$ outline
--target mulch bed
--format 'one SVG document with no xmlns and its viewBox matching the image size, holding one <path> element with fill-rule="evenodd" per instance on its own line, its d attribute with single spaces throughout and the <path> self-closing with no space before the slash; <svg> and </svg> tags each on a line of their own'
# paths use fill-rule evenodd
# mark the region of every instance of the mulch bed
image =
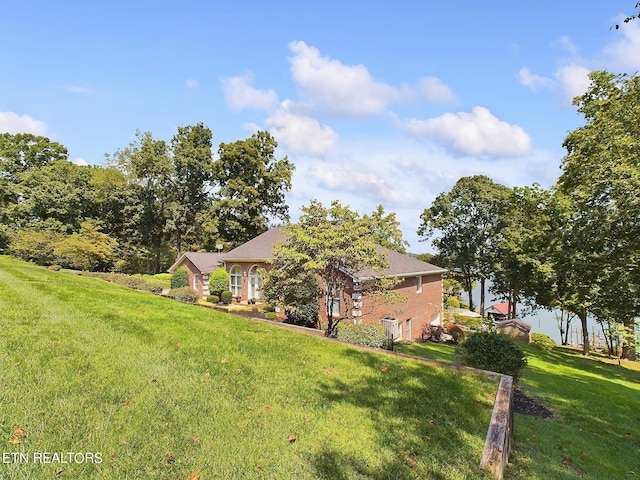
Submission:
<svg viewBox="0 0 640 480">
<path fill-rule="evenodd" d="M 556 416 L 553 411 L 535 399 L 530 397 L 520 390 L 516 388 L 514 390 L 514 397 L 513 402 L 514 412 L 526 415 L 535 416 L 541 418 L 553 418 Z"/>
</svg>

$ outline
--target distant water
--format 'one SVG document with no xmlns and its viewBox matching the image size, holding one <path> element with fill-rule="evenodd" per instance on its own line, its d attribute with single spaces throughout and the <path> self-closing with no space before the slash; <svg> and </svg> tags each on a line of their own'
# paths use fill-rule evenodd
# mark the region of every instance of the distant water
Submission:
<svg viewBox="0 0 640 480">
<path fill-rule="evenodd" d="M 556 342 L 557 346 L 561 344 L 560 333 L 557 320 L 557 316 L 559 316 L 559 311 L 550 311 L 545 309 L 539 308 L 530 313 L 531 309 L 518 304 L 517 309 L 518 318 L 528 323 L 532 326 L 532 333 L 542 333 L 547 335 Z M 582 345 L 582 329 L 580 324 L 580 320 L 576 317 L 572 321 L 570 325 L 570 332 L 569 344 L 576 345 Z M 588 320 L 588 327 L 591 343 L 600 346 L 604 343 L 600 326 L 592 320 Z M 496 299 L 488 291 L 490 283 L 486 281 L 485 309 L 496 303 L 502 303 L 502 300 Z M 473 292 L 474 303 L 476 311 L 479 309 L 480 289 L 477 285 Z M 468 296 L 463 291 L 462 298 L 463 302 L 468 302 Z"/>
</svg>

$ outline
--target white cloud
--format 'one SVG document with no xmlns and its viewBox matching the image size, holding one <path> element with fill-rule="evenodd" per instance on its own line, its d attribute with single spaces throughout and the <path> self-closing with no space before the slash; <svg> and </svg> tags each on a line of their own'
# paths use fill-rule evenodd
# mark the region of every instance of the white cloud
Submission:
<svg viewBox="0 0 640 480">
<path fill-rule="evenodd" d="M 471 112 L 447 113 L 435 118 L 425 120 L 413 119 L 402 121 L 402 127 L 413 136 L 431 139 L 440 143 L 456 152 L 466 155 L 520 156 L 528 154 L 531 150 L 531 140 L 528 134 L 519 126 L 510 124 L 500 120 L 484 107 L 476 106 Z"/>
<path fill-rule="evenodd" d="M 413 198 L 405 188 L 394 188 L 385 178 L 370 170 L 361 169 L 355 170 L 347 166 L 335 166 L 330 168 L 325 164 L 321 165 L 315 165 L 310 168 L 310 175 L 315 178 L 319 186 L 331 191 L 337 191 L 343 194 L 347 192 L 363 196 L 370 200 L 380 203 L 405 204 L 413 204 Z"/>
<path fill-rule="evenodd" d="M 302 89 L 312 102 L 316 106 L 332 115 L 354 117 L 384 113 L 390 103 L 400 100 L 402 96 L 402 90 L 382 82 L 378 82 L 373 79 L 365 65 L 346 65 L 339 61 L 321 55 L 318 49 L 310 46 L 302 41 L 294 41 L 289 44 L 290 50 L 295 54 L 291 59 L 291 70 L 294 80 Z"/>
<path fill-rule="evenodd" d="M 79 166 L 88 166 L 88 164 L 84 158 L 80 157 L 77 157 L 73 159 L 72 158 L 71 162 Z"/>
<path fill-rule="evenodd" d="M 296 111 L 295 105 L 286 99 L 276 113 L 266 120 L 266 126 L 278 142 L 294 153 L 306 154 L 314 156 L 321 156 L 327 153 L 334 147 L 338 140 L 338 136 L 335 131 L 328 126 L 322 125 L 314 118 Z"/>
<path fill-rule="evenodd" d="M 568 36 L 564 35 L 559 38 L 555 43 L 559 45 L 563 48 L 568 52 L 572 54 L 576 54 L 578 50 L 577 46 L 576 46 Z"/>
<path fill-rule="evenodd" d="M 198 83 L 197 80 L 192 79 L 188 79 L 187 81 L 186 79 L 185 86 L 189 89 L 194 89 L 198 87 Z"/>
<path fill-rule="evenodd" d="M 563 100 L 571 104 L 574 97 L 584 94 L 587 90 L 590 84 L 589 74 L 591 70 L 581 65 L 567 65 L 562 67 L 561 67 L 556 71 L 555 76 L 559 84 Z"/>
<path fill-rule="evenodd" d="M 623 23 L 617 32 L 621 32 L 623 38 L 611 43 L 605 47 L 604 52 L 607 57 L 616 70 L 629 71 L 635 71 L 640 69 L 640 20 L 636 20 L 625 24 Z"/>
<path fill-rule="evenodd" d="M 436 77 L 423 77 L 419 83 L 419 87 L 422 93 L 427 100 L 434 103 L 453 103 L 458 101 L 457 97 L 453 93 L 446 84 Z"/>
<path fill-rule="evenodd" d="M 229 107 L 234 110 L 240 110 L 246 108 L 260 109 L 270 111 L 274 109 L 278 103 L 278 96 L 274 90 L 260 90 L 251 86 L 252 80 L 252 75 L 248 74 L 247 75 L 222 78 L 221 81 L 225 94 L 225 99 Z"/>
<path fill-rule="evenodd" d="M 522 67 L 518 74 L 519 79 L 522 84 L 530 88 L 531 90 L 536 91 L 538 87 L 549 88 L 553 88 L 554 84 L 554 80 L 550 78 L 531 73 L 527 67 Z"/>
<path fill-rule="evenodd" d="M 44 136 L 48 135 L 48 130 L 46 125 L 43 121 L 36 120 L 26 114 L 20 115 L 13 112 L 0 112 L 0 132 L 12 134 L 23 133 L 31 133 L 31 134 Z"/>
</svg>

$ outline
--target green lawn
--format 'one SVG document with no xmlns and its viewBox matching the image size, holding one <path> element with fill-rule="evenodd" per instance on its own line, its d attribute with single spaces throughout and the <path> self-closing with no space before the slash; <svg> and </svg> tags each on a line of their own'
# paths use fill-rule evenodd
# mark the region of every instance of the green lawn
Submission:
<svg viewBox="0 0 640 480">
<path fill-rule="evenodd" d="M 489 379 L 355 348 L 203 308 L 189 306 L 94 279 L 50 271 L 0 255 L 0 437 L 3 443 L 0 470 L 1 479 L 137 479 L 242 478 L 310 479 L 393 478 L 450 479 L 481 478 L 478 469 L 497 385 Z"/>
<path fill-rule="evenodd" d="M 598 480 L 639 478 L 640 474 L 640 363 L 623 362 L 621 366 L 603 357 L 585 358 L 577 350 L 557 347 L 549 353 L 528 345 L 525 349 L 529 362 L 519 386 L 525 392 L 553 409 L 558 417 L 554 419 L 543 419 L 516 414 L 514 421 L 514 443 L 506 476 L 510 479 L 571 479 L 580 478 Z M 424 343 L 398 347 L 399 351 L 443 361 L 453 361 L 453 347 L 441 344 Z"/>
</svg>

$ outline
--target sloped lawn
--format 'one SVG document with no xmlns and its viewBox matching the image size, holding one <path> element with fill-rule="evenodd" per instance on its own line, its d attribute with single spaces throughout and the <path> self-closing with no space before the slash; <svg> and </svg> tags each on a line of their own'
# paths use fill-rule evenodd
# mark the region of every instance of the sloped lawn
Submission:
<svg viewBox="0 0 640 480">
<path fill-rule="evenodd" d="M 527 345 L 525 352 L 529 360 L 519 387 L 525 394 L 551 409 L 555 416 L 551 418 L 516 413 L 514 420 L 515 437 L 505 479 L 559 480 L 577 479 L 605 480 L 640 478 L 640 362 L 624 362 L 619 367 L 616 361 L 597 355 L 585 359 L 578 350 L 558 347 L 549 352 Z M 399 347 L 398 351 L 445 361 L 453 361 L 453 347 L 441 344 L 425 343 Z"/>
<path fill-rule="evenodd" d="M 0 436 L 3 446 L 0 478 L 182 479 L 239 478 L 315 479 L 390 478 L 480 479 L 478 468 L 497 385 L 495 381 L 358 349 L 209 310 L 185 305 L 97 280 L 44 269 L 0 255 Z"/>
</svg>

